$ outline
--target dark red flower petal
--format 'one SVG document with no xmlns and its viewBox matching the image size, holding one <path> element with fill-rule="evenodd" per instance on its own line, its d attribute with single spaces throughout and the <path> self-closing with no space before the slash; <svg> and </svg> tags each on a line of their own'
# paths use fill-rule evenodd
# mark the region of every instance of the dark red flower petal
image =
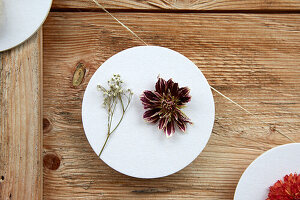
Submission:
<svg viewBox="0 0 300 200">
<path fill-rule="evenodd" d="M 172 136 L 175 131 L 174 122 L 173 120 L 169 120 L 165 128 L 164 127 L 164 131 L 167 136 L 168 137 Z"/>
<path fill-rule="evenodd" d="M 176 121 L 177 127 L 183 132 L 185 132 L 186 128 L 186 124 L 181 120 L 180 119 Z"/>
<path fill-rule="evenodd" d="M 152 116 L 148 118 L 147 117 L 147 121 L 151 123 L 155 123 L 159 121 L 160 118 L 159 115 L 154 115 Z"/>
<path fill-rule="evenodd" d="M 156 108 L 160 107 L 160 101 L 152 100 L 150 100 L 143 95 L 140 97 L 140 101 L 141 99 L 143 106 L 144 104 L 144 109 L 152 108 Z"/>
<path fill-rule="evenodd" d="M 149 105 L 144 105 L 144 109 L 148 109 L 159 108 L 159 104 L 155 104 L 151 105 L 147 104 Z"/>
<path fill-rule="evenodd" d="M 158 78 L 158 80 L 155 86 L 157 92 L 161 94 L 165 93 L 166 89 L 166 81 L 164 79 L 160 78 Z"/>
<path fill-rule="evenodd" d="M 179 97 L 183 97 L 188 96 L 190 91 L 189 88 L 185 87 L 183 87 L 178 90 L 178 95 Z"/>
<path fill-rule="evenodd" d="M 168 118 L 162 118 L 159 120 L 159 124 L 158 128 L 164 130 L 167 125 L 168 120 L 166 119 Z"/>
<path fill-rule="evenodd" d="M 155 85 L 155 91 L 161 94 L 162 93 L 161 86 L 161 80 L 159 77 L 158 80 Z"/>
<path fill-rule="evenodd" d="M 154 93 L 159 100 L 160 101 L 162 97 L 163 96 L 159 93 L 155 91 L 154 92 Z"/>
<path fill-rule="evenodd" d="M 150 105 L 154 103 L 152 102 L 143 95 L 140 97 L 140 101 L 141 100 L 143 105 L 145 105 L 150 104 Z"/>
<path fill-rule="evenodd" d="M 173 80 L 171 78 L 167 81 L 166 85 L 168 86 L 165 88 L 171 92 L 172 89 L 174 84 Z"/>
<path fill-rule="evenodd" d="M 177 117 L 176 123 L 179 129 L 183 132 L 185 132 L 186 128 L 186 123 L 190 123 L 191 125 L 191 121 L 179 110 L 177 110 L 177 114 L 178 118 Z"/>
<path fill-rule="evenodd" d="M 159 99 L 154 92 L 150 91 L 146 90 L 148 91 L 144 91 L 144 93 L 143 93 L 146 98 L 151 101 L 155 100 L 159 100 Z"/>
<path fill-rule="evenodd" d="M 176 110 L 173 114 L 173 117 L 175 121 L 177 121 L 179 116 L 178 117 L 178 112 Z"/>
<path fill-rule="evenodd" d="M 180 110 L 178 109 L 177 111 L 178 115 L 178 119 L 185 123 L 189 123 L 192 124 L 192 123 L 188 117 Z"/>
<path fill-rule="evenodd" d="M 186 97 L 181 97 L 180 100 L 181 104 L 185 104 L 189 102 L 191 99 L 191 97 L 189 96 L 184 96 Z"/>
<path fill-rule="evenodd" d="M 158 122 L 158 128 L 163 130 L 167 137 L 172 136 L 175 131 L 176 124 L 180 130 L 185 131 L 186 129 L 187 123 L 192 123 L 188 117 L 180 110 L 183 106 L 191 100 L 190 92 L 189 88 L 185 87 L 179 88 L 178 83 L 175 83 L 171 78 L 167 81 L 159 77 L 155 87 L 155 91 L 144 91 L 140 98 L 145 109 L 147 110 L 144 114 L 144 118 L 149 122 L 155 123 Z"/>
<path fill-rule="evenodd" d="M 178 89 L 179 91 L 178 83 L 174 83 L 172 88 L 171 91 L 171 95 L 175 97 L 179 96 L 178 95 Z"/>
<path fill-rule="evenodd" d="M 158 108 L 154 109 L 148 110 L 144 113 L 143 117 L 144 119 L 148 120 L 152 117 L 159 115 L 160 109 Z"/>
</svg>

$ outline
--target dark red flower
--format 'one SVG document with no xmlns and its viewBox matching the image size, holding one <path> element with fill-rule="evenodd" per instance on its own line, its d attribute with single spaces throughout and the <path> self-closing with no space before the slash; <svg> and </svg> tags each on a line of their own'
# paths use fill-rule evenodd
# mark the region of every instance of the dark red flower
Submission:
<svg viewBox="0 0 300 200">
<path fill-rule="evenodd" d="M 158 123 L 158 128 L 163 130 L 168 138 L 169 137 L 172 136 L 175 131 L 175 124 L 183 133 L 186 129 L 186 123 L 192 123 L 190 120 L 181 110 L 182 107 L 191 100 L 190 92 L 189 88 L 185 87 L 179 87 L 171 78 L 167 81 L 159 77 L 154 91 L 144 91 L 140 98 L 146 110 L 143 116 L 146 121 L 153 123 Z"/>
<path fill-rule="evenodd" d="M 267 200 L 300 200 L 300 173 L 298 176 L 295 172 L 295 174 L 286 175 L 284 178 L 284 181 L 280 180 L 277 181 L 274 185 L 270 187 L 268 196 Z"/>
</svg>

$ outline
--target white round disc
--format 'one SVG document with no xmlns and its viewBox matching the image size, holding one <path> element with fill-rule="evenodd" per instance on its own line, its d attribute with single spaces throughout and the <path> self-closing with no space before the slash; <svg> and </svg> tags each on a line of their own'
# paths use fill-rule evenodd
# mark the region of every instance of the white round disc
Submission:
<svg viewBox="0 0 300 200">
<path fill-rule="evenodd" d="M 107 134 L 107 112 L 102 106 L 103 100 L 102 93 L 96 90 L 98 84 L 107 88 L 107 81 L 111 78 L 113 74 L 120 74 L 121 78 L 124 82 L 126 88 L 132 89 L 134 95 L 131 103 L 120 126 L 111 136 L 100 158 L 108 165 L 114 169 L 122 173 L 133 177 L 142 178 L 154 178 L 166 176 L 174 173 L 182 169 L 191 163 L 200 153 L 206 145 L 211 134 L 214 121 L 214 103 L 212 94 L 208 83 L 204 76 L 194 63 L 184 56 L 179 53 L 167 48 L 152 46 L 141 46 L 128 49 L 116 54 L 103 63 L 92 77 L 86 89 L 83 100 L 82 109 L 82 115 L 83 125 L 87 139 L 95 152 L 99 154 Z M 166 137 L 163 131 L 159 130 L 157 124 L 149 124 L 142 118 L 145 111 L 139 98 L 144 90 L 154 90 L 158 75 L 166 80 L 172 78 L 174 82 L 178 82 L 180 87 L 186 86 L 190 88 L 192 99 L 183 110 L 194 124 L 188 126 L 185 134 L 177 130 L 171 138 Z M 119 117 L 117 112 L 116 119 Z"/>
<path fill-rule="evenodd" d="M 259 200 L 263 200 L 267 199 L 269 191 L 269 187 L 273 185 L 278 180 L 282 180 L 285 175 L 289 175 L 291 173 L 300 173 L 300 143 L 292 143 L 290 144 L 282 145 L 274 148 L 264 153 L 251 163 L 245 171 L 241 177 L 237 186 L 234 197 L 234 200 L 251 200 L 255 199 Z"/>
<path fill-rule="evenodd" d="M 35 33 L 38 29 L 43 23 L 47 16 L 52 4 L 52 0 L 2 0 L 2 6 L 0 6 L 0 52 L 7 50 L 16 46 L 20 44 L 26 40 Z"/>
</svg>

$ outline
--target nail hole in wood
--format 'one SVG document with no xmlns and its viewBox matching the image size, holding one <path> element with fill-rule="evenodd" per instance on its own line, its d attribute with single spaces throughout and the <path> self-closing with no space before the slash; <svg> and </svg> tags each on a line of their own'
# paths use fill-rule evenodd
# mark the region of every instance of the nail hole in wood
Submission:
<svg viewBox="0 0 300 200">
<path fill-rule="evenodd" d="M 269 128 L 271 132 L 275 132 L 276 130 L 276 126 L 275 125 L 271 125 Z"/>
<path fill-rule="evenodd" d="M 61 162 L 60 158 L 56 155 L 52 153 L 48 153 L 50 154 L 46 154 L 43 158 L 43 163 L 44 167 L 45 167 L 51 170 L 57 170 L 59 167 Z"/>
</svg>

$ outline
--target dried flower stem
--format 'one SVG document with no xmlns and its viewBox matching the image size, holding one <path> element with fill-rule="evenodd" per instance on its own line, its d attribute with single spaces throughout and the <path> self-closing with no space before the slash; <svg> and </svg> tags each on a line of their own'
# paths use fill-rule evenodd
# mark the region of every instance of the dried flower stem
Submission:
<svg viewBox="0 0 300 200">
<path fill-rule="evenodd" d="M 125 90 L 125 92 L 122 88 L 122 83 L 124 82 L 120 79 L 120 75 L 114 75 L 113 77 L 108 83 L 110 87 L 108 91 L 103 87 L 99 85 L 98 84 L 98 89 L 102 91 L 103 93 L 104 101 L 103 105 L 106 109 L 107 107 L 108 115 L 108 127 L 107 136 L 103 146 L 99 154 L 99 158 L 100 157 L 105 147 L 110 136 L 119 126 L 124 117 L 125 113 L 126 112 L 131 101 L 132 96 L 133 94 L 131 90 L 129 89 Z M 122 114 L 121 117 L 115 127 L 112 130 L 112 124 L 115 111 L 117 107 L 118 102 L 120 102 L 122 110 Z M 124 105 L 124 98 L 122 97 L 126 97 L 127 103 L 125 107 Z"/>
</svg>

